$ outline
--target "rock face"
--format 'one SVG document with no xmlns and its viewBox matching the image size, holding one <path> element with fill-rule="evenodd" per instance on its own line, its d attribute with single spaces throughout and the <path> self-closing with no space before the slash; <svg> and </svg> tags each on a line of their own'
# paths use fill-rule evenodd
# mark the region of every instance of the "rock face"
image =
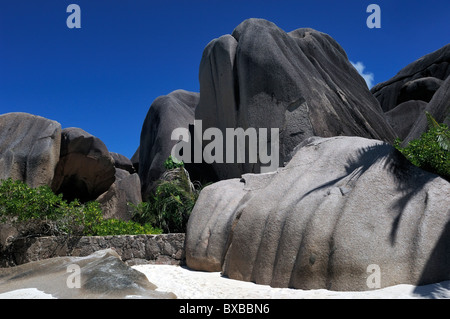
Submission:
<svg viewBox="0 0 450 319">
<path fill-rule="evenodd" d="M 439 89 L 434 95 L 430 102 L 426 105 L 425 111 L 429 112 L 439 123 L 445 122 L 449 123 L 450 119 L 450 77 L 449 75 L 445 81 Z M 404 141 L 404 145 L 412 140 L 420 137 L 422 133 L 426 131 L 428 127 L 425 112 L 423 112 L 417 117 L 416 121 L 406 137 Z"/>
<path fill-rule="evenodd" d="M 57 122 L 33 115 L 24 113 L 9 113 L 0 115 L 0 180 L 10 178 L 26 182 L 29 186 L 34 187 L 51 184 L 56 166 L 59 160 L 60 153 L 61 131 L 61 125 Z"/>
<path fill-rule="evenodd" d="M 424 56 L 408 65 L 397 73 L 398 74 L 388 81 L 379 84 L 372 88 L 372 92 L 380 103 L 396 133 L 397 137 L 403 140 L 403 146 L 406 146 L 411 140 L 419 138 L 421 134 L 427 130 L 427 123 L 425 111 L 429 112 L 439 123 L 450 121 L 450 101 L 449 97 L 450 93 L 450 43 L 440 49 Z"/>
<path fill-rule="evenodd" d="M 60 160 L 56 168 L 52 185 L 52 189 L 57 193 L 63 193 L 66 199 L 71 200 L 78 198 L 83 202 L 96 199 L 100 195 L 109 189 L 115 180 L 115 172 L 114 161 L 105 145 L 101 140 L 79 128 L 67 128 L 62 131 Z"/>
<path fill-rule="evenodd" d="M 133 174 L 137 172 L 133 165 L 132 161 L 125 156 L 114 152 L 110 152 L 111 157 L 112 157 L 114 162 L 114 166 L 119 169 L 121 169 L 127 171 L 131 174 Z"/>
<path fill-rule="evenodd" d="M 413 166 L 388 143 L 356 137 L 334 137 L 330 138 L 311 138 L 300 144 L 287 166 L 273 173 L 256 175 L 247 173 L 240 179 L 225 180 L 207 187 L 202 191 L 190 218 L 186 235 L 186 262 L 189 267 L 197 270 L 220 271 L 231 278 L 279 287 L 289 287 L 302 289 L 367 290 L 373 265 L 377 265 L 380 271 L 381 287 L 399 284 L 428 284 L 450 279 L 450 184 L 443 179 Z"/>
<path fill-rule="evenodd" d="M 177 142 L 171 140 L 172 131 L 176 128 L 184 128 L 188 129 L 189 125 L 194 123 L 194 110 L 199 100 L 199 94 L 182 90 L 177 90 L 165 96 L 158 97 L 152 104 L 144 121 L 141 133 L 139 152 L 139 174 L 142 186 L 142 193 L 143 199 L 148 198 L 155 186 L 155 181 L 157 181 L 164 171 L 164 163 L 171 154 L 172 148 Z"/>
<path fill-rule="evenodd" d="M 11 268 L 0 269 L 0 293 L 27 288 L 34 288 L 61 299 L 125 298 L 170 299 L 177 298 L 173 293 L 161 292 L 156 291 L 156 286 L 148 281 L 144 274 L 126 265 L 113 250 L 109 249 L 96 252 L 86 257 L 58 257 L 29 263 Z M 76 274 L 79 274 L 79 287 L 75 286 L 77 282 Z"/>
<path fill-rule="evenodd" d="M 249 19 L 240 24 L 231 35 L 225 35 L 210 42 L 204 51 L 199 70 L 200 90 L 200 101 L 195 111 L 195 118 L 203 121 L 203 130 L 214 126 L 225 132 L 225 128 L 268 128 L 278 128 L 280 133 L 280 149 L 279 164 L 283 163 L 294 147 L 307 138 L 315 135 L 326 137 L 341 135 L 357 136 L 392 141 L 394 137 L 394 132 L 387 122 L 377 101 L 369 91 L 365 82 L 350 63 L 345 52 L 336 41 L 326 34 L 310 29 L 300 29 L 287 33 L 269 21 L 258 19 Z M 261 163 L 253 164 L 248 162 L 241 164 L 213 164 L 214 168 L 220 179 L 239 177 L 241 173 L 251 172 L 260 173 Z"/>
<path fill-rule="evenodd" d="M 450 75 L 450 44 L 449 44 L 411 63 L 398 72 L 398 74 L 386 82 L 380 83 L 372 88 L 371 91 L 381 104 L 382 109 L 386 112 L 393 109 L 400 103 L 410 100 L 420 100 L 429 102 L 434 94 L 439 88 L 444 80 Z"/>
</svg>

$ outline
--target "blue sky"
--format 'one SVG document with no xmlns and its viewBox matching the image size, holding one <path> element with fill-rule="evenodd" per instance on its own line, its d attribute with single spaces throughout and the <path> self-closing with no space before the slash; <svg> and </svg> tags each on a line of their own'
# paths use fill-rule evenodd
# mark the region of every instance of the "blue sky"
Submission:
<svg viewBox="0 0 450 319">
<path fill-rule="evenodd" d="M 450 1 L 360 0 L 297 1 L 285 0 L 258 1 L 248 0 L 167 0 L 163 1 L 143 0 L 20 0 L 0 0 L 0 114 L 10 112 L 28 112 L 58 121 L 64 127 L 79 127 L 100 138 L 110 150 L 131 157 L 139 145 L 139 138 L 143 121 L 154 99 L 177 89 L 199 92 L 198 69 L 203 50 L 212 39 L 231 32 L 239 23 L 248 18 L 262 18 L 272 21 L 285 31 L 308 27 L 327 33 L 339 42 L 354 63 L 361 62 L 358 66 L 373 77 L 374 84 L 387 80 L 409 63 L 449 43 L 450 37 Z M 381 29 L 369 29 L 366 24 L 367 6 L 373 2 L 381 7 Z M 66 24 L 68 4 L 79 4 L 81 11 L 81 29 L 69 29 Z"/>
</svg>

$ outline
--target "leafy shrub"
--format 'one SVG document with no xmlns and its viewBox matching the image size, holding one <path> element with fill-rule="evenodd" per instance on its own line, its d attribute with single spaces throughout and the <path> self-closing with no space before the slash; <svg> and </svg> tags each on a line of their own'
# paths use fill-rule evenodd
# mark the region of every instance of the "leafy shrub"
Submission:
<svg viewBox="0 0 450 319">
<path fill-rule="evenodd" d="M 430 172 L 437 174 L 450 181 L 450 132 L 448 127 L 444 124 L 438 124 L 428 112 L 427 116 L 429 127 L 428 131 L 422 134 L 420 138 L 412 141 L 404 148 L 400 147 L 401 140 L 397 139 L 394 144 L 394 145 L 410 162 L 419 167 Z"/>
<path fill-rule="evenodd" d="M 171 170 L 179 168 L 184 167 L 184 163 L 181 161 L 182 162 L 177 162 L 173 160 L 172 156 L 170 155 L 168 158 L 164 163 L 164 165 L 165 169 L 170 171 Z"/>
<path fill-rule="evenodd" d="M 57 195 L 53 193 L 50 187 L 46 186 L 42 186 L 35 188 L 29 187 L 26 183 L 19 181 L 15 181 L 10 178 L 1 182 L 0 187 L 0 223 L 11 223 L 17 226 L 22 235 L 29 236 L 54 235 L 103 235 L 138 234 L 161 233 L 161 231 L 152 227 L 151 225 L 140 225 L 134 222 L 128 222 L 111 219 L 104 219 L 102 213 L 99 203 L 94 201 L 83 204 L 76 200 L 69 203 L 63 199 L 62 194 Z"/>
<path fill-rule="evenodd" d="M 193 184 L 190 180 L 188 173 L 182 165 L 175 168 L 169 169 L 165 172 L 161 178 L 154 194 L 149 202 L 144 202 L 137 206 L 134 206 L 134 213 L 133 220 L 142 223 L 150 223 L 161 229 L 166 233 L 175 232 L 185 232 L 188 219 L 198 197 L 200 191 L 200 187 L 199 183 Z M 170 156 L 167 162 L 171 162 Z M 171 164 L 165 167 L 173 167 Z"/>
</svg>

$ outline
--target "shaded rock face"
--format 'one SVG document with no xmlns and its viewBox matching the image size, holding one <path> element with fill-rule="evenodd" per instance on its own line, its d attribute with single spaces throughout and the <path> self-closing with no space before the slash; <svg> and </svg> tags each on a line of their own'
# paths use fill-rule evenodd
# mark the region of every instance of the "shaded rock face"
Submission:
<svg viewBox="0 0 450 319">
<path fill-rule="evenodd" d="M 430 113 L 439 123 L 448 123 L 450 120 L 450 82 L 450 44 L 449 44 L 411 63 L 397 73 L 398 74 L 389 80 L 379 84 L 372 88 L 371 92 L 377 98 L 386 114 L 389 122 L 393 125 L 397 137 L 403 140 L 402 146 L 406 146 L 411 140 L 419 138 L 427 129 L 427 123 L 425 111 Z"/>
<path fill-rule="evenodd" d="M 142 188 L 142 198 L 147 199 L 156 186 L 155 183 L 160 177 L 165 170 L 164 163 L 171 154 L 172 148 L 178 142 L 171 140 L 172 131 L 177 128 L 184 128 L 188 129 L 189 125 L 194 123 L 194 110 L 199 100 L 199 94 L 182 90 L 177 90 L 165 96 L 158 97 L 152 104 L 144 121 L 141 133 L 139 152 L 139 176 L 141 180 Z"/>
<path fill-rule="evenodd" d="M 388 143 L 356 137 L 335 137 L 330 138 L 310 138 L 299 145 L 287 166 L 273 173 L 256 175 L 247 173 L 240 179 L 225 180 L 207 187 L 202 191 L 189 220 L 186 236 L 186 262 L 189 267 L 197 270 L 220 271 L 229 278 L 288 288 L 368 291 L 369 265 L 379 265 L 381 288 L 398 284 L 428 284 L 450 279 L 450 183 L 412 165 Z"/>
<path fill-rule="evenodd" d="M 439 89 L 425 108 L 425 111 L 429 113 L 440 123 L 450 124 L 450 76 L 448 76 Z M 416 121 L 409 132 L 404 141 L 402 145 L 405 145 L 411 141 L 420 137 L 428 128 L 425 112 L 423 112 L 417 117 Z"/>
<path fill-rule="evenodd" d="M 54 121 L 30 114 L 22 113 L 9 113 L 0 115 L 0 179 L 6 179 L 10 177 L 16 180 L 20 180 L 27 183 L 30 187 L 36 187 L 44 185 L 50 186 L 54 175 L 55 168 L 59 160 L 60 153 L 61 133 L 61 125 Z"/>
<path fill-rule="evenodd" d="M 110 154 L 114 162 L 114 166 L 119 169 L 121 169 L 127 171 L 131 174 L 137 173 L 137 172 L 131 160 L 129 159 L 125 156 L 114 152 L 110 152 Z"/>
<path fill-rule="evenodd" d="M 287 33 L 269 21 L 258 19 L 249 19 L 240 24 L 231 35 L 225 35 L 210 42 L 204 51 L 199 70 L 200 90 L 200 101 L 195 111 L 195 118 L 203 121 L 203 130 L 214 126 L 225 132 L 225 128 L 268 128 L 278 128 L 280 133 L 280 145 L 279 164 L 283 163 L 294 147 L 307 138 L 315 135 L 326 137 L 341 135 L 359 136 L 387 141 L 393 141 L 394 132 L 387 122 L 377 101 L 369 91 L 365 82 L 350 63 L 345 52 L 334 39 L 323 33 L 310 29 L 300 29 Z M 246 172 L 260 173 L 261 163 L 254 164 L 248 162 L 240 164 L 212 164 L 220 179 L 237 177 Z"/>
<path fill-rule="evenodd" d="M 420 100 L 429 102 L 434 94 L 440 87 L 445 80 L 450 74 L 450 44 L 449 44 L 431 53 L 424 56 L 408 65 L 398 72 L 396 76 L 385 82 L 377 84 L 370 90 L 380 103 L 382 109 L 386 112 L 393 109 L 400 103 L 410 100 Z"/>
<path fill-rule="evenodd" d="M 177 297 L 172 293 L 155 291 L 156 286 L 148 281 L 144 274 L 126 265 L 113 250 L 109 249 L 96 252 L 86 257 L 59 257 L 33 262 L 10 268 L 0 269 L 0 293 L 27 288 L 35 288 L 56 298 L 64 299 L 123 298 L 172 299 Z M 75 287 L 76 280 L 73 266 L 79 267 L 79 288 Z"/>
<path fill-rule="evenodd" d="M 109 189 L 115 180 L 115 172 L 114 161 L 105 145 L 101 140 L 79 128 L 67 128 L 62 131 L 60 160 L 55 170 L 55 175 L 52 184 L 52 189 L 57 193 L 63 193 L 65 199 L 72 200 L 76 198 L 84 202 L 94 200 L 100 195 Z"/>
</svg>

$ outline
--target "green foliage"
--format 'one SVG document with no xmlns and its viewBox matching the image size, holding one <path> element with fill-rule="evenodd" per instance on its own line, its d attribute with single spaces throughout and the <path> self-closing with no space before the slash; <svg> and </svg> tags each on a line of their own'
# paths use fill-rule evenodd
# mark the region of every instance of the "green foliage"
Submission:
<svg viewBox="0 0 450 319">
<path fill-rule="evenodd" d="M 166 233 L 173 232 L 185 232 L 188 219 L 198 197 L 200 190 L 199 184 L 194 185 L 190 180 L 188 173 L 182 166 L 177 168 L 170 169 L 165 172 L 161 178 L 157 187 L 155 193 L 149 202 L 144 202 L 138 206 L 134 206 L 134 215 L 133 220 L 142 223 L 150 223 L 161 229 Z"/>
<path fill-rule="evenodd" d="M 450 154 L 449 150 L 450 142 L 450 132 L 448 127 L 444 124 L 438 124 L 428 112 L 427 117 L 429 123 L 429 127 L 428 131 L 422 134 L 420 138 L 412 141 L 404 148 L 400 147 L 401 140 L 397 139 L 394 144 L 394 145 L 410 162 L 419 167 L 430 172 L 437 174 L 450 181 Z"/>
<path fill-rule="evenodd" d="M 184 163 L 181 161 L 182 162 L 178 162 L 171 157 L 173 156 L 169 156 L 164 163 L 164 166 L 166 170 L 171 170 L 179 168 L 184 167 Z"/>
<path fill-rule="evenodd" d="M 1 182 L 0 187 L 0 223 L 7 222 L 27 228 L 24 232 L 28 235 L 36 236 L 43 235 L 93 235 L 150 234 L 161 233 L 161 230 L 156 229 L 149 225 L 141 225 L 132 221 L 128 222 L 111 219 L 104 219 L 102 213 L 99 203 L 94 201 L 83 204 L 76 200 L 69 203 L 62 198 L 62 194 L 58 195 L 54 194 L 49 186 L 42 186 L 35 188 L 29 187 L 26 183 L 19 181 L 15 181 L 10 178 Z M 33 221 L 35 225 L 46 225 L 44 232 L 41 227 L 30 227 Z"/>
</svg>

